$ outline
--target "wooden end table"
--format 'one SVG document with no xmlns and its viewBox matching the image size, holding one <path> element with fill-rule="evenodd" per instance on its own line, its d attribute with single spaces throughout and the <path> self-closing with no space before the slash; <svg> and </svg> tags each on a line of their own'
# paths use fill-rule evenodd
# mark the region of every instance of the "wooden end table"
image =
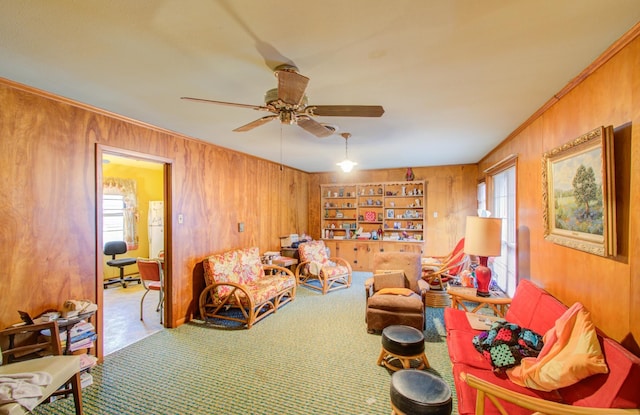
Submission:
<svg viewBox="0 0 640 415">
<path fill-rule="evenodd" d="M 450 285 L 446 292 L 451 296 L 451 307 L 463 309 L 465 311 L 474 313 L 484 307 L 490 308 L 497 316 L 504 318 L 509 304 L 511 303 L 511 299 L 506 294 L 499 291 L 491 291 L 489 297 L 476 296 L 476 288 L 472 288 L 455 286 Z M 470 311 L 464 301 L 479 303 L 474 309 Z"/>
<path fill-rule="evenodd" d="M 298 264 L 298 260 L 294 258 L 286 257 L 281 256 L 273 259 L 272 264 L 291 269 L 291 267 Z"/>
</svg>

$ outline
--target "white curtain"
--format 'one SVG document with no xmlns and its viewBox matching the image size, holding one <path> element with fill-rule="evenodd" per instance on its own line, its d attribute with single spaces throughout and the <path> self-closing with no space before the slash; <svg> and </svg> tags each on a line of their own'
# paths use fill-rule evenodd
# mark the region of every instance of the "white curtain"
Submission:
<svg viewBox="0 0 640 415">
<path fill-rule="evenodd" d="M 124 199 L 124 237 L 128 250 L 133 250 L 138 249 L 139 239 L 137 229 L 138 218 L 139 220 L 137 197 L 137 185 L 135 180 L 120 178 L 108 177 L 103 179 L 103 194 L 121 195 Z"/>
</svg>

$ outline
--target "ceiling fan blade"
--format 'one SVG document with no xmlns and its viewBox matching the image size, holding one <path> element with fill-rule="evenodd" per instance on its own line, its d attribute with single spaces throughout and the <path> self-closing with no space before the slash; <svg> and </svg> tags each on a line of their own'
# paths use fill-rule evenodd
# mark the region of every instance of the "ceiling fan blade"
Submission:
<svg viewBox="0 0 640 415">
<path fill-rule="evenodd" d="M 237 128 L 232 131 L 238 132 L 242 132 L 249 131 L 270 121 L 279 117 L 276 115 L 269 115 L 253 121 L 247 124 Z"/>
<path fill-rule="evenodd" d="M 189 97 L 182 97 L 180 99 L 193 101 L 198 102 L 210 103 L 237 107 L 246 108 L 257 110 L 268 111 L 272 111 L 272 109 L 268 107 L 245 104 L 236 103 L 220 101 L 206 99 Z"/>
<path fill-rule="evenodd" d="M 305 91 L 309 82 L 309 78 L 292 71 L 286 70 L 278 70 L 276 72 L 278 79 L 278 98 L 286 103 L 298 106 L 303 100 Z"/>
<path fill-rule="evenodd" d="M 297 125 L 309 132 L 317 137 L 321 138 L 326 137 L 332 135 L 335 130 L 326 127 L 320 123 L 307 116 L 298 116 L 297 121 Z"/>
<path fill-rule="evenodd" d="M 305 109 L 313 115 L 322 116 L 332 116 L 355 117 L 381 117 L 384 112 L 384 108 L 380 106 L 344 105 L 310 105 Z"/>
</svg>

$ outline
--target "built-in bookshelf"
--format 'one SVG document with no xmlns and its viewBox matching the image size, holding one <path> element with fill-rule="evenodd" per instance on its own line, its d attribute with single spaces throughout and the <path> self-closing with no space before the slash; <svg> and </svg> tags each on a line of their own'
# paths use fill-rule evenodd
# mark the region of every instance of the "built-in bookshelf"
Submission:
<svg viewBox="0 0 640 415">
<path fill-rule="evenodd" d="M 342 240 L 349 239 L 413 242 L 420 242 L 424 240 L 425 222 L 425 206 L 426 196 L 425 181 L 404 181 L 398 182 L 335 184 L 321 184 L 321 202 L 322 206 L 321 231 L 321 239 L 331 239 Z"/>
</svg>

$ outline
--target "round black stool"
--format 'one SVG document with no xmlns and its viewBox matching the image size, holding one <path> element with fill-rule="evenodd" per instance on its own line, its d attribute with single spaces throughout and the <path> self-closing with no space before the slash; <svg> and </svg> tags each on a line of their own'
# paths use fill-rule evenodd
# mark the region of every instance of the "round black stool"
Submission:
<svg viewBox="0 0 640 415">
<path fill-rule="evenodd" d="M 424 336 L 422 332 L 412 327 L 401 325 L 392 325 L 383 329 L 382 334 L 382 349 L 377 364 L 382 365 L 391 370 L 396 371 L 402 368 L 407 369 L 411 368 L 411 361 L 418 361 L 417 369 L 422 369 L 430 367 L 425 352 Z M 399 361 L 403 367 L 391 364 L 395 360 Z"/>
<path fill-rule="evenodd" d="M 392 374 L 390 391 L 391 405 L 393 410 L 392 414 L 399 415 L 421 415 L 425 414 L 434 415 L 450 415 L 452 411 L 452 395 L 449 386 L 440 378 L 431 373 L 424 371 L 415 369 L 399 370 Z"/>
</svg>

